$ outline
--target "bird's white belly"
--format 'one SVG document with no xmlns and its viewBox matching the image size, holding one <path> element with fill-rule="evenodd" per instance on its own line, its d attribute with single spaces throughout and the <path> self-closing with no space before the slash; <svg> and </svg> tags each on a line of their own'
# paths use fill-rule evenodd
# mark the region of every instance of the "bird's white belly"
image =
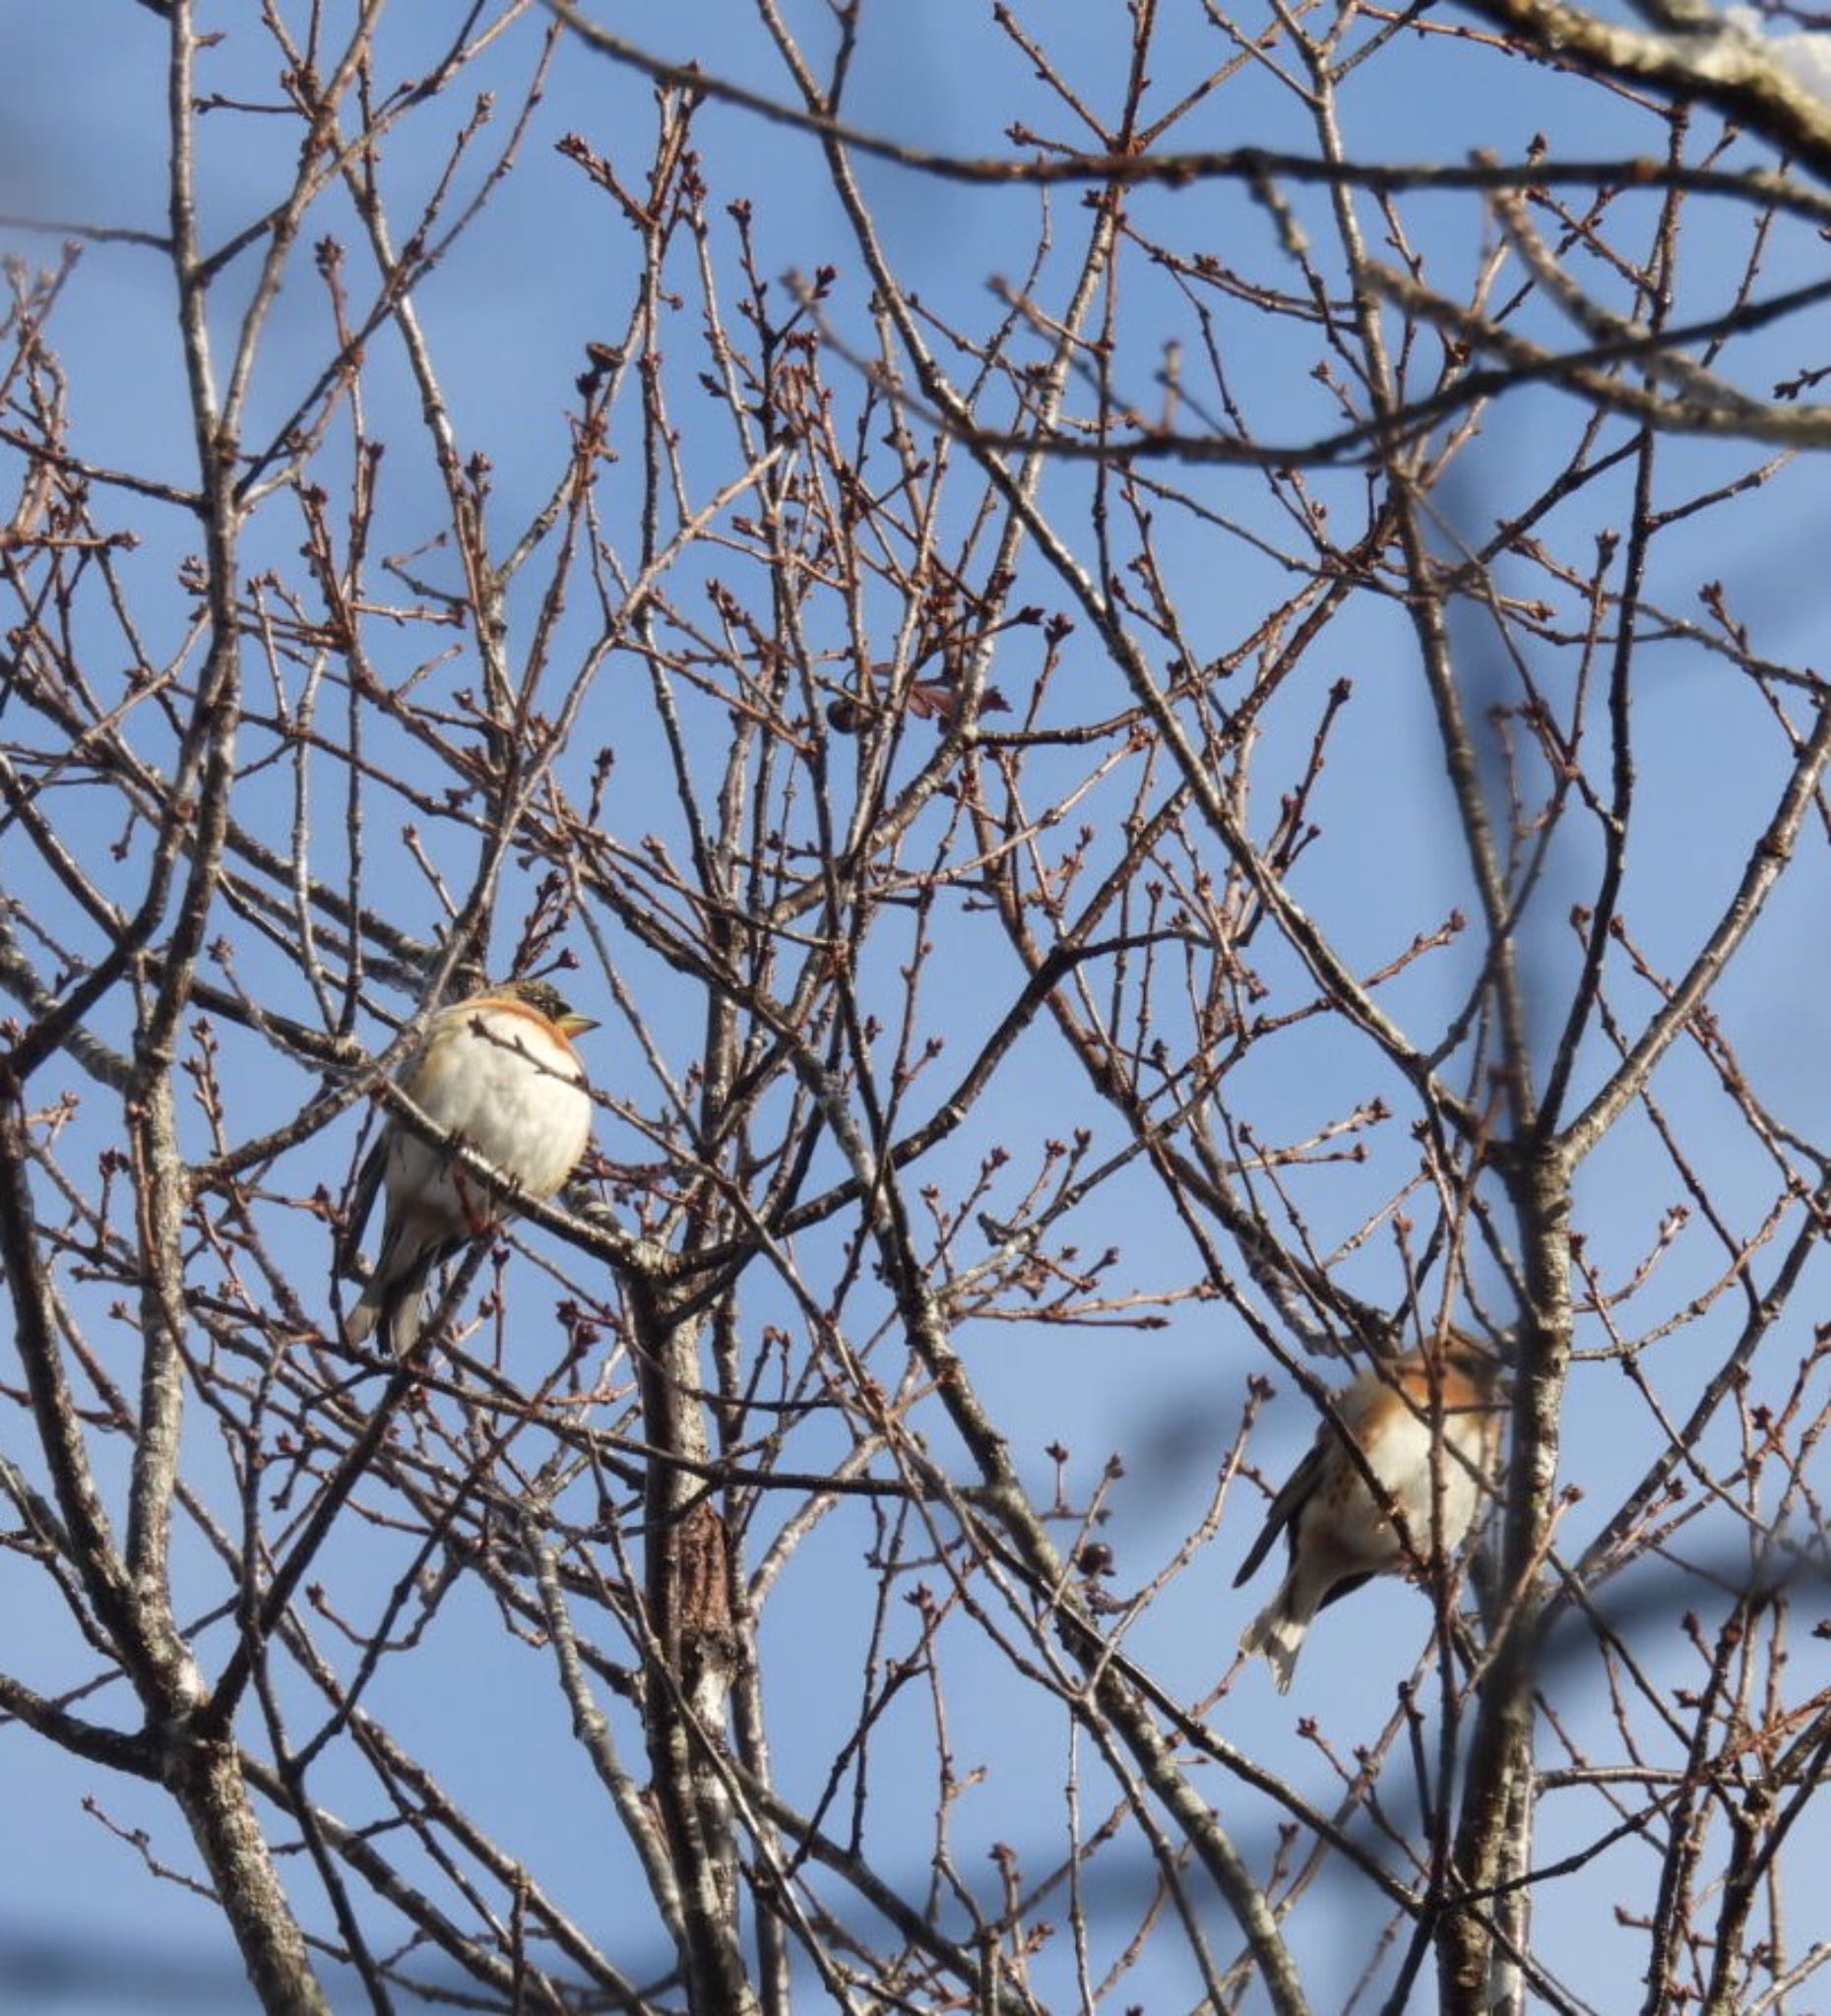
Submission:
<svg viewBox="0 0 1831 2016">
<path fill-rule="evenodd" d="M 1454 1421 L 1444 1423 L 1444 1447 L 1434 1452 L 1430 1421 L 1408 1414 L 1389 1422 L 1369 1456 L 1369 1466 L 1401 1515 L 1413 1553 L 1427 1556 L 1438 1538 L 1445 1550 L 1455 1547 L 1468 1533 L 1477 1512 L 1480 1493 L 1476 1479 L 1455 1452 L 1458 1447 L 1471 1459 L 1479 1457 L 1479 1432 Z M 1357 1472 L 1353 1484 L 1354 1515 L 1337 1525 L 1338 1544 L 1345 1533 L 1358 1536 L 1358 1544 L 1350 1549 L 1364 1567 L 1377 1571 L 1397 1565 L 1409 1552 L 1392 1521 Z"/>
<path fill-rule="evenodd" d="M 440 1070 L 436 1049 L 413 1086 L 426 1118 L 446 1134 L 458 1134 L 496 1169 L 531 1196 L 544 1198 L 557 1190 L 578 1164 L 590 1136 L 592 1107 L 577 1060 L 554 1044 L 531 1040 L 526 1018 L 495 1015 L 486 1010 L 473 1017 L 482 1025 L 481 1036 L 461 1046 L 461 1064 Z M 399 1128 L 391 1148 L 387 1178 L 390 1195 L 416 1200 L 419 1209 L 474 1221 L 483 1209 L 477 1183 L 453 1166 L 445 1147 Z"/>
</svg>

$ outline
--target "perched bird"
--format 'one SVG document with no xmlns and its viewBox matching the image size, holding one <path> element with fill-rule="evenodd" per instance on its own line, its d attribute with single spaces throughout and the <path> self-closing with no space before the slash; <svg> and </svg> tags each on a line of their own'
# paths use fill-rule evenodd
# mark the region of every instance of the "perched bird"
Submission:
<svg viewBox="0 0 1831 2016">
<path fill-rule="evenodd" d="M 953 727 L 962 703 L 959 687 L 952 678 L 910 681 L 902 695 L 902 708 L 912 719 L 936 721 L 944 732 Z M 852 736 L 886 709 L 855 689 L 848 689 L 829 703 L 826 712 L 829 724 L 841 735 Z M 1010 705 L 995 686 L 982 687 L 978 704 L 980 714 L 1010 713 Z M 871 667 L 877 678 L 890 679 L 894 669 L 886 663 Z"/>
<path fill-rule="evenodd" d="M 1428 1563 L 1437 1544 L 1447 1555 L 1469 1533 L 1497 1463 L 1501 1416 L 1494 1391 L 1499 1366 L 1472 1341 L 1452 1331 L 1440 1346 L 1383 1361 L 1362 1373 L 1335 1400 L 1336 1414 L 1403 1521 L 1404 1536 L 1370 1487 L 1333 1421 L 1324 1419 L 1312 1447 L 1271 1503 L 1264 1527 L 1234 1579 L 1237 1588 L 1257 1570 L 1281 1531 L 1288 1537 L 1289 1567 L 1277 1594 L 1240 1637 L 1240 1652 L 1265 1657 L 1281 1693 L 1288 1690 L 1308 1626 L 1319 1610 L 1375 1576 Z"/>
<path fill-rule="evenodd" d="M 436 1129 L 461 1139 L 524 1195 L 544 1199 L 559 1190 L 582 1157 L 590 1134 L 592 1108 L 583 1068 L 570 1040 L 598 1025 L 572 1010 L 546 980 L 502 981 L 434 1014 L 400 1082 L 400 1090 Z M 384 1182 L 387 1200 L 382 1239 L 373 1272 L 345 1328 L 350 1343 L 363 1343 L 377 1328 L 398 1355 L 410 1354 L 419 1335 L 424 1288 L 432 1269 L 473 1240 L 493 1230 L 514 1208 L 486 1182 L 458 1164 L 442 1142 L 422 1139 L 398 1118 L 387 1124 L 359 1174 L 347 1241 L 358 1240 Z"/>
</svg>

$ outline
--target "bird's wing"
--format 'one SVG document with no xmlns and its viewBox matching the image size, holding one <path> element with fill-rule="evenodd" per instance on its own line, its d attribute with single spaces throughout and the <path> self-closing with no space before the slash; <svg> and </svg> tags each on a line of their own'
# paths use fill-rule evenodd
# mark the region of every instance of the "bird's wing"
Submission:
<svg viewBox="0 0 1831 2016">
<path fill-rule="evenodd" d="M 1271 1502 L 1263 1527 L 1234 1578 L 1234 1587 L 1242 1586 L 1257 1570 L 1279 1536 L 1287 1528 L 1318 1483 L 1325 1456 L 1328 1431 L 1326 1427 Z"/>
<path fill-rule="evenodd" d="M 1357 1590 L 1373 1579 L 1372 1571 L 1351 1575 L 1333 1584 L 1317 1605 L 1318 1611 Z"/>
<path fill-rule="evenodd" d="M 361 1166 L 352 1194 L 350 1210 L 341 1233 L 335 1256 L 337 1271 L 345 1275 L 350 1274 L 382 1182 L 387 1159 L 388 1131 L 384 1125 Z"/>
</svg>

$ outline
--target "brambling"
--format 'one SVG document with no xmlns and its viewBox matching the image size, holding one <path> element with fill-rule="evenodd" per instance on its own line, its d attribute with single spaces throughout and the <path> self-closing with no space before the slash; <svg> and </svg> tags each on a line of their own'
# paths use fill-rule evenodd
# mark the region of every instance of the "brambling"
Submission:
<svg viewBox="0 0 1831 2016">
<path fill-rule="evenodd" d="M 589 1139 L 592 1108 L 584 1071 L 570 1040 L 598 1025 L 569 1008 L 556 989 L 544 980 L 521 979 L 497 983 L 433 1015 L 400 1081 L 400 1089 L 430 1124 L 475 1151 L 521 1193 L 543 1200 L 557 1191 L 576 1167 Z M 345 1327 L 349 1342 L 362 1343 L 378 1328 L 396 1355 L 408 1355 L 420 1336 L 424 1285 L 435 1266 L 500 1225 L 514 1207 L 484 1181 L 454 1163 L 444 1143 L 423 1139 L 398 1119 L 389 1121 L 359 1173 L 347 1239 L 353 1246 L 371 1214 L 376 1192 L 385 1182 L 387 1203 L 380 1248 L 372 1274 Z"/>
<path fill-rule="evenodd" d="M 1234 1579 L 1237 1588 L 1257 1570 L 1281 1531 L 1287 1535 L 1290 1558 L 1286 1576 L 1270 1604 L 1247 1627 L 1238 1644 L 1242 1654 L 1264 1656 L 1281 1693 L 1289 1690 L 1300 1648 L 1316 1612 L 1377 1575 L 1424 1566 L 1438 1547 L 1445 1556 L 1469 1535 L 1497 1464 L 1501 1415 L 1494 1393 L 1497 1363 L 1470 1340 L 1452 1331 L 1442 1346 L 1389 1359 L 1361 1373 L 1335 1401 L 1337 1415 L 1403 1523 L 1403 1534 L 1355 1462 L 1333 1420 L 1324 1420 L 1311 1449 L 1272 1501 L 1261 1531 Z"/>
</svg>

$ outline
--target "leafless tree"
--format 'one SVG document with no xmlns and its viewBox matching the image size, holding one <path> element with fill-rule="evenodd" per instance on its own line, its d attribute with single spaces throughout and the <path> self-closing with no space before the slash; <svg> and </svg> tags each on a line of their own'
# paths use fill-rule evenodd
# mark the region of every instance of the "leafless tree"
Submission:
<svg viewBox="0 0 1831 2016">
<path fill-rule="evenodd" d="M 611 8 L 144 4 L 120 9 L 105 101 L 71 19 L 63 145 L 12 200 L 1 416 L 0 1244 L 14 1328 L 0 1417 L 7 1740 L 60 1750 L 94 1809 L 96 1883 L 132 1855 L 221 1913 L 263 2008 L 761 2011 L 1787 2009 L 1823 1996 L 1830 1693 L 1817 1448 L 1831 1406 L 1817 1297 L 1831 1186 L 1817 976 L 1831 858 L 1831 714 L 1817 667 L 1831 122 L 1807 17 L 1655 4 L 1632 26 L 1552 3 L 944 9 L 741 0 L 659 27 L 694 63 L 629 41 Z M 507 973 L 553 975 L 594 1015 L 595 1145 L 570 1187 L 449 1269 L 410 1362 L 347 1344 L 353 1174 L 431 1008 Z M 1407 1532 L 1413 1572 L 1325 1614 L 1288 1701 L 1232 1652 L 1253 1601 L 1229 1586 L 1284 1472 L 1348 1378 L 1458 1326 L 1502 1362 L 1507 1457 L 1471 1548 Z M 81 179 L 115 128 L 158 144 L 166 193 Z"/>
</svg>

